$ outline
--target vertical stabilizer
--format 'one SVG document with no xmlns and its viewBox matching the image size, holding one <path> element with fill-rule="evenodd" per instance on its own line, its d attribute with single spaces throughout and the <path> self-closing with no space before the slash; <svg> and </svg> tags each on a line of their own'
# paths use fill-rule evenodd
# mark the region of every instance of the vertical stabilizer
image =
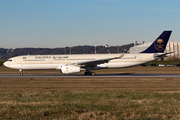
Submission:
<svg viewBox="0 0 180 120">
<path fill-rule="evenodd" d="M 172 31 L 164 31 L 151 45 L 150 47 L 149 47 L 145 50 L 140 53 L 164 53 L 164 51 L 166 47 L 168 41 L 170 37 Z"/>
</svg>

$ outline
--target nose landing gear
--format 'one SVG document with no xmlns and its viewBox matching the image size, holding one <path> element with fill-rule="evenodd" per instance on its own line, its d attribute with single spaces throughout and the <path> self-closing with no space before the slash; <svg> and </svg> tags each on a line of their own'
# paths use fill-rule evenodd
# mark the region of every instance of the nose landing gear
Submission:
<svg viewBox="0 0 180 120">
<path fill-rule="evenodd" d="M 20 76 L 23 76 L 23 73 L 21 69 L 18 71 L 20 72 Z"/>
</svg>

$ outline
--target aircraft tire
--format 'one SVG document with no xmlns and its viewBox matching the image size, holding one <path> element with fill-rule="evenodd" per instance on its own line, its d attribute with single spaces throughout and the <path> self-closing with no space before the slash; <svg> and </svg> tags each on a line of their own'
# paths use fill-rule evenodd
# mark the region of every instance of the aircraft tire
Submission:
<svg viewBox="0 0 180 120">
<path fill-rule="evenodd" d="M 92 72 L 91 75 L 94 76 L 97 74 L 94 72 Z"/>
<path fill-rule="evenodd" d="M 89 75 L 88 72 L 85 72 L 84 75 Z"/>
</svg>

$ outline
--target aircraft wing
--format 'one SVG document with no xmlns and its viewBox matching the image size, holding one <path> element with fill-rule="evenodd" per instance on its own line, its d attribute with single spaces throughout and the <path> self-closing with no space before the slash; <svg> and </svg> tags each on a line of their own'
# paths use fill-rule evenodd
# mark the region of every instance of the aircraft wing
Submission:
<svg viewBox="0 0 180 120">
<path fill-rule="evenodd" d="M 83 67 L 84 66 L 95 66 L 99 64 L 108 63 L 110 60 L 119 59 L 123 57 L 125 53 L 122 54 L 118 57 L 109 58 L 99 59 L 87 61 L 79 62 L 75 63 L 75 65 L 78 65 Z"/>
</svg>

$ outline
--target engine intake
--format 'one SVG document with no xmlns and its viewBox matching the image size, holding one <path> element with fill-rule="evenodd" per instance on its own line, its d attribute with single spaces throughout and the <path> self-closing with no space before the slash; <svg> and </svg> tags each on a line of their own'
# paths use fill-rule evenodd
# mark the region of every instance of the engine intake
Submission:
<svg viewBox="0 0 180 120">
<path fill-rule="evenodd" d="M 65 74 L 76 73 L 81 71 L 80 67 L 72 65 L 68 65 L 64 66 L 61 66 L 61 72 Z"/>
</svg>

